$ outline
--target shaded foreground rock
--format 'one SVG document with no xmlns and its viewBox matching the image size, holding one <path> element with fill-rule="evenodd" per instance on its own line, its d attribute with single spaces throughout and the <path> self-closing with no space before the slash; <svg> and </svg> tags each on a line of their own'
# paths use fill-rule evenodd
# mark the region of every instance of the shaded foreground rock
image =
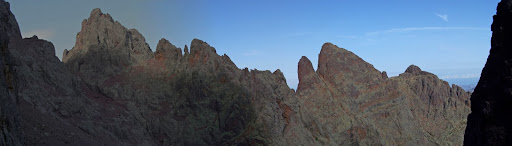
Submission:
<svg viewBox="0 0 512 146">
<path fill-rule="evenodd" d="M 511 118 L 512 110 L 512 43 L 512 0 L 502 0 L 497 7 L 497 12 L 494 16 L 491 28 L 493 32 L 491 42 L 491 49 L 485 66 L 482 71 L 480 79 L 471 97 L 471 113 L 468 117 L 468 125 L 465 132 L 464 145 L 512 145 L 512 116 Z"/>
<path fill-rule="evenodd" d="M 21 36 L 19 28 L 14 16 L 10 11 L 9 3 L 4 1 L 5 0 L 0 0 L 0 69 L 0 145 L 21 145 L 22 140 L 24 139 L 20 129 L 19 119 L 19 115 L 16 104 L 17 100 L 16 95 L 17 90 L 15 87 L 13 76 L 13 61 L 9 52 L 8 47 L 12 39 L 21 39 Z"/>
<path fill-rule="evenodd" d="M 303 56 L 298 63 L 299 84 L 296 92 L 287 86 L 283 73 L 279 70 L 272 72 L 238 68 L 227 55 L 218 55 L 215 48 L 200 39 L 193 39 L 189 49 L 186 45 L 183 51 L 164 39 L 160 40 L 155 52 L 151 52 L 142 35 L 134 29 L 127 29 L 109 15 L 95 8 L 88 19 L 84 20 L 73 49 L 64 51 L 62 63 L 55 56 L 53 44 L 37 37 L 22 39 L 18 37 L 19 29 L 13 25 L 14 16 L 8 11 L 9 21 L 2 21 L 0 35 L 3 53 L 0 79 L 1 109 L 0 115 L 3 138 L 1 145 L 215 145 L 403 145 L 426 144 L 453 145 L 462 143 L 462 133 L 469 108 L 469 94 L 456 85 L 450 86 L 433 74 L 423 71 L 416 66 L 411 66 L 400 76 L 390 78 L 353 53 L 330 43 L 324 44 L 319 55 L 318 71 L 315 71 L 310 60 Z"/>
</svg>

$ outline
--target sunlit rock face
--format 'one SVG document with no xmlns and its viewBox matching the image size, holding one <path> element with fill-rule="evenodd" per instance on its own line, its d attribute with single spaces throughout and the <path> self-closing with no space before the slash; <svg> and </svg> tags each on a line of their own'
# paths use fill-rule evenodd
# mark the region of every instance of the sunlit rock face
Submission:
<svg viewBox="0 0 512 146">
<path fill-rule="evenodd" d="M 302 57 L 298 65 L 299 83 L 296 95 L 302 107 L 300 111 L 305 127 L 319 143 L 329 145 L 345 145 L 349 144 L 376 145 L 415 145 L 429 144 L 456 145 L 462 143 L 466 116 L 469 112 L 469 94 L 456 85 L 449 86 L 447 82 L 441 80 L 433 74 L 423 71 L 419 67 L 412 65 L 397 77 L 388 78 L 385 72 L 380 72 L 371 65 L 351 52 L 327 42 L 323 46 L 319 56 L 318 71 L 314 71 L 310 61 L 306 57 Z"/>
</svg>

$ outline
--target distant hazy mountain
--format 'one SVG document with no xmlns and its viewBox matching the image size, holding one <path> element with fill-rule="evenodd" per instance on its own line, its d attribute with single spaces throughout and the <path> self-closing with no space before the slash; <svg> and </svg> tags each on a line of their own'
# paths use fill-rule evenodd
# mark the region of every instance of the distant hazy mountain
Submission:
<svg viewBox="0 0 512 146">
<path fill-rule="evenodd" d="M 473 92 L 476 86 L 476 84 L 472 84 L 474 85 L 460 85 L 460 87 L 462 87 L 465 91 L 469 92 Z"/>
<path fill-rule="evenodd" d="M 448 82 L 452 84 L 455 84 L 461 87 L 465 90 L 469 92 L 473 92 L 473 91 L 476 86 L 478 82 L 479 78 L 461 78 L 459 79 L 444 79 Z"/>
</svg>

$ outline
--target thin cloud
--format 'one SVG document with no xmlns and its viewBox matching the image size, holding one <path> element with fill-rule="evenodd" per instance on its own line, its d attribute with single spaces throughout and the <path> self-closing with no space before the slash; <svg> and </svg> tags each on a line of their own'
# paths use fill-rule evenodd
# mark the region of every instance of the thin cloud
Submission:
<svg viewBox="0 0 512 146">
<path fill-rule="evenodd" d="M 39 39 L 43 39 L 47 40 L 52 39 L 55 35 L 55 31 L 50 29 L 37 29 L 39 30 L 35 30 L 27 32 L 22 32 L 22 36 L 25 37 L 33 37 L 31 36 L 36 35 Z"/>
<path fill-rule="evenodd" d="M 398 28 L 386 30 L 381 31 L 369 32 L 365 34 L 368 35 L 376 35 L 390 33 L 397 33 L 406 32 L 417 31 L 436 30 L 488 30 L 488 28 L 480 27 L 416 27 L 412 28 Z"/>
<path fill-rule="evenodd" d="M 335 37 L 342 38 L 355 39 L 359 37 L 356 36 L 346 35 L 340 35 L 342 36 L 337 36 Z"/>
<path fill-rule="evenodd" d="M 298 37 L 310 36 L 312 33 L 310 32 L 294 32 L 296 33 L 292 33 L 286 34 L 281 36 L 281 39 L 286 39 Z"/>
<path fill-rule="evenodd" d="M 478 78 L 481 76 L 478 74 L 465 74 L 461 75 L 451 75 L 439 77 L 442 79 L 463 79 L 474 78 Z"/>
<path fill-rule="evenodd" d="M 447 22 L 448 22 L 448 15 L 446 14 L 436 14 L 438 13 L 434 14 L 439 17 L 443 20 Z"/>
<path fill-rule="evenodd" d="M 246 56 L 256 56 L 262 54 L 260 51 L 256 50 L 252 50 L 249 52 L 247 52 L 242 55 Z"/>
</svg>

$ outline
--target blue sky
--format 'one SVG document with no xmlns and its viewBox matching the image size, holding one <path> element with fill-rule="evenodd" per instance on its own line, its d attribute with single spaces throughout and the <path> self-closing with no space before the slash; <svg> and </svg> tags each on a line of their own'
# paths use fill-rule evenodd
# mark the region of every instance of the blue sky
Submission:
<svg viewBox="0 0 512 146">
<path fill-rule="evenodd" d="M 491 32 L 490 27 L 498 0 L 472 0 L 468 1 L 448 0 L 410 1 L 412 0 L 364 1 L 345 0 L 331 1 L 326 0 L 314 1 L 285 0 L 281 1 L 259 0 L 221 1 L 201 0 L 173 1 L 151 0 L 145 2 L 133 0 L 122 1 L 118 0 L 103 1 L 51 0 L 47 1 L 29 0 L 8 0 L 18 20 L 24 36 L 36 35 L 55 43 L 57 56 L 61 58 L 62 50 L 69 49 L 74 45 L 76 33 L 80 30 L 81 20 L 87 18 L 92 8 L 101 8 L 104 13 L 109 13 L 128 28 L 137 28 L 145 37 L 153 50 L 160 38 L 165 38 L 175 45 L 182 47 L 187 44 L 194 38 L 204 40 L 217 49 L 218 54 L 227 54 L 239 68 L 246 68 L 264 70 L 282 70 L 290 87 L 295 89 L 298 83 L 297 74 L 297 64 L 301 56 L 307 56 L 316 68 L 318 54 L 323 43 L 330 42 L 353 52 L 381 71 L 387 71 L 389 76 L 395 76 L 404 71 L 409 65 L 414 64 L 427 71 L 434 73 L 444 79 L 457 84 L 476 84 L 489 52 Z"/>
</svg>

